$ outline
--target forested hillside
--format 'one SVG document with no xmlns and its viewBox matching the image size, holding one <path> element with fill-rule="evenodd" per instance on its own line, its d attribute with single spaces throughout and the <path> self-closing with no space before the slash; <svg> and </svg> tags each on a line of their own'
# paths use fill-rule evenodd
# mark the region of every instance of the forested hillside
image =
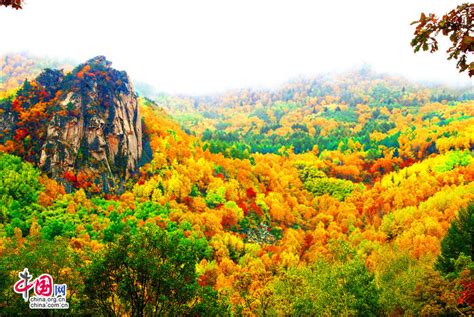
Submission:
<svg viewBox="0 0 474 317">
<path fill-rule="evenodd" d="M 206 97 L 155 95 L 136 97 L 139 109 L 132 118 L 143 124 L 143 148 L 145 159 L 137 159 L 137 172 L 119 174 L 125 180 L 118 189 L 104 186 L 98 159 L 67 167 L 62 175 L 48 173 L 37 158 L 47 147 L 47 124 L 57 115 L 70 124 L 81 116 L 67 101 L 68 92 L 93 98 L 74 102 L 104 120 L 104 150 L 108 158 L 117 141 L 106 118 L 115 118 L 113 110 L 134 94 L 123 73 L 101 67 L 103 61 L 96 64 L 88 62 L 65 74 L 65 86 L 57 87 L 35 75 L 21 86 L 10 85 L 0 101 L 0 140 L 0 314 L 34 313 L 12 289 L 20 270 L 27 266 L 35 275 L 47 272 L 68 285 L 69 314 L 147 315 L 344 316 L 456 315 L 473 313 L 474 305 L 473 261 L 474 191 L 474 96 L 473 91 L 424 86 L 362 70 L 354 73 L 295 80 L 275 90 L 244 90 Z M 131 154 L 109 162 L 112 166 L 123 166 Z M 15 73 L 33 74 L 28 68 Z M 71 155 L 69 143 L 63 150 Z M 47 154 L 54 158 L 54 148 Z"/>
<path fill-rule="evenodd" d="M 22 54 L 6 54 L 0 56 L 0 97 L 4 97 L 9 94 L 20 85 L 22 84 L 25 79 L 32 79 L 41 73 L 46 68 L 59 68 L 68 71 L 72 69 L 70 62 L 60 62 L 53 59 L 42 57 L 33 56 L 29 54 L 24 53 Z"/>
</svg>

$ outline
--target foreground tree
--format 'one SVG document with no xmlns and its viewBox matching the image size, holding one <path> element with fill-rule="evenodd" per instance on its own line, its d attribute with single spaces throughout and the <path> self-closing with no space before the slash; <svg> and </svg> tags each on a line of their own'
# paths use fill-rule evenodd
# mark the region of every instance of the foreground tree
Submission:
<svg viewBox="0 0 474 317">
<path fill-rule="evenodd" d="M 438 42 L 436 38 L 440 32 L 445 36 L 448 36 L 452 44 L 447 51 L 449 60 L 453 59 L 457 60 L 457 67 L 461 72 L 468 70 L 469 76 L 474 76 L 474 61 L 468 62 L 468 54 L 474 52 L 474 37 L 471 35 L 474 30 L 474 4 L 466 3 L 458 6 L 440 18 L 431 12 L 428 16 L 422 13 L 419 20 L 412 23 L 417 25 L 411 44 L 417 53 L 421 48 L 424 51 L 436 52 L 438 49 Z"/>
<path fill-rule="evenodd" d="M 0 0 L 0 6 L 4 6 L 8 7 L 10 6 L 15 9 L 22 9 L 22 6 L 23 0 Z"/>
<path fill-rule="evenodd" d="M 202 315 L 211 316 L 225 314 L 226 309 L 217 301 L 217 292 L 208 287 L 202 287 L 197 283 L 196 268 L 196 262 L 209 251 L 206 240 L 196 240 L 185 238 L 181 231 L 168 232 L 156 227 L 148 226 L 138 230 L 136 234 L 125 233 L 102 254 L 98 256 L 86 270 L 84 284 L 85 292 L 93 306 L 103 315 L 160 316 L 173 316 Z"/>
<path fill-rule="evenodd" d="M 354 252 L 344 241 L 331 241 L 334 257 L 331 262 L 321 258 L 306 267 L 291 268 L 281 272 L 272 284 L 272 291 L 270 315 L 315 316 L 377 316 L 381 315 L 380 298 L 380 291 L 377 287 L 373 273 L 368 271 L 363 260 L 357 257 Z"/>
<path fill-rule="evenodd" d="M 84 299 L 78 297 L 78 291 L 81 287 L 82 283 L 82 279 L 77 268 L 81 265 L 81 261 L 68 244 L 68 240 L 62 237 L 58 237 L 53 241 L 48 241 L 41 238 L 39 231 L 41 229 L 37 223 L 33 223 L 30 230 L 30 235 L 26 238 L 21 237 L 21 231 L 15 228 L 15 236 L 11 239 L 5 240 L 4 248 L 0 250 L 0 316 L 44 316 L 44 312 L 31 310 L 29 306 L 19 294 L 14 293 L 12 287 L 18 280 L 18 272 L 27 267 L 34 278 L 45 273 L 49 274 L 54 278 L 54 283 L 63 284 L 67 284 L 67 300 L 70 305 L 70 310 L 62 312 L 56 311 L 54 316 L 64 316 L 68 314 L 79 314 L 83 312 L 78 304 Z M 29 295 L 34 295 L 32 289 Z"/>
</svg>

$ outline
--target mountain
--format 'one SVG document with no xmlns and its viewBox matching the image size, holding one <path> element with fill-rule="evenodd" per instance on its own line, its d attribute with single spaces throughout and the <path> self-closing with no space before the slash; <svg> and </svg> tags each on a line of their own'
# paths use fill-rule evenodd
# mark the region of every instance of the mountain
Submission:
<svg viewBox="0 0 474 317">
<path fill-rule="evenodd" d="M 221 153 L 227 157 L 252 160 L 255 153 L 270 154 L 307 153 L 313 151 L 322 158 L 335 153 L 354 153 L 357 157 L 328 170 L 330 175 L 368 183 L 401 166 L 407 166 L 432 155 L 441 153 L 448 149 L 473 149 L 470 142 L 470 131 L 466 128 L 472 119 L 472 101 L 474 97 L 472 89 L 422 85 L 389 75 L 382 75 L 364 69 L 354 72 L 295 79 L 276 89 L 245 89 L 212 96 L 188 96 L 158 95 L 152 96 L 157 104 L 168 112 L 186 131 L 197 136 L 205 143 L 203 147 L 213 153 Z M 467 140 L 462 142 L 454 141 L 457 139 Z"/>
<path fill-rule="evenodd" d="M 294 81 L 276 90 L 245 90 L 207 97 L 155 96 L 155 101 L 136 95 L 126 73 L 114 70 L 106 59 L 98 56 L 67 73 L 48 69 L 0 97 L 0 277 L 0 306 L 7 315 L 30 315 L 31 311 L 20 295 L 12 295 L 11 288 L 17 281 L 18 268 L 29 268 L 34 276 L 46 272 L 72 289 L 69 314 L 80 315 L 200 315 L 273 316 L 312 315 L 395 316 L 428 316 L 469 314 L 474 306 L 471 300 L 474 257 L 467 255 L 473 244 L 468 234 L 474 209 L 474 98 L 471 91 L 420 86 L 382 76 L 369 76 L 363 73 L 337 77 Z"/>
<path fill-rule="evenodd" d="M 113 69 L 104 56 L 98 56 L 78 66 L 70 73 L 65 75 L 59 70 L 46 69 L 31 82 L 25 81 L 15 97 L 2 104 L 2 127 L 5 132 L 2 142 L 14 147 L 15 151 L 29 161 L 37 164 L 47 175 L 63 182 L 67 185 L 73 185 L 79 181 L 77 176 L 106 192 L 120 191 L 125 180 L 137 173 L 143 158 L 143 146 L 142 119 L 139 112 L 138 99 L 127 73 Z"/>
</svg>

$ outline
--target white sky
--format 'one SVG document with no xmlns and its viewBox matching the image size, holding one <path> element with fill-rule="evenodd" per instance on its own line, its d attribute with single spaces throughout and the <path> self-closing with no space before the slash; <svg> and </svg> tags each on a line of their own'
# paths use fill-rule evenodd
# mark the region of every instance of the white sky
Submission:
<svg viewBox="0 0 474 317">
<path fill-rule="evenodd" d="M 127 71 L 135 81 L 144 81 L 165 92 L 199 94 L 252 86 L 272 86 L 296 76 L 348 69 L 370 63 L 376 71 L 400 74 L 412 79 L 445 82 L 455 85 L 473 85 L 467 73 L 459 74 L 453 61 L 446 61 L 445 46 L 436 54 L 420 53 L 415 55 L 409 44 L 413 31 L 410 22 L 417 19 L 422 11 L 443 14 L 464 1 L 428 0 L 349 0 L 345 1 L 291 0 L 284 1 L 274 0 L 164 0 L 26 0 L 23 10 L 16 11 L 9 8 L 0 7 L 0 53 L 28 51 L 32 54 L 74 59 L 80 62 L 97 55 L 105 55 L 116 68 Z"/>
</svg>

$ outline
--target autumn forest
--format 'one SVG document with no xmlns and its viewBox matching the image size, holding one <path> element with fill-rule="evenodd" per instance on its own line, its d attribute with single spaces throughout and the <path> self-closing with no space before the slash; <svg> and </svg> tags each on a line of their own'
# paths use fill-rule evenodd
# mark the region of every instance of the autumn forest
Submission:
<svg viewBox="0 0 474 317">
<path fill-rule="evenodd" d="M 474 4 L 437 1 L 247 1 L 110 1 L 0 0 L 0 293 L 0 316 L 443 316 L 474 316 L 474 89 Z"/>
<path fill-rule="evenodd" d="M 154 93 L 133 85 L 125 72 L 116 71 L 104 57 L 97 57 L 77 66 L 27 55 L 1 55 L 0 107 L 0 315 L 42 313 L 30 310 L 22 297 L 12 291 L 20 270 L 27 266 L 35 276 L 46 272 L 68 287 L 69 315 L 188 316 L 333 316 L 469 315 L 474 307 L 473 257 L 474 199 L 474 95 L 472 90 L 423 85 L 363 68 L 349 73 L 295 79 L 276 89 L 245 89 L 216 95 L 196 97 Z"/>
</svg>

